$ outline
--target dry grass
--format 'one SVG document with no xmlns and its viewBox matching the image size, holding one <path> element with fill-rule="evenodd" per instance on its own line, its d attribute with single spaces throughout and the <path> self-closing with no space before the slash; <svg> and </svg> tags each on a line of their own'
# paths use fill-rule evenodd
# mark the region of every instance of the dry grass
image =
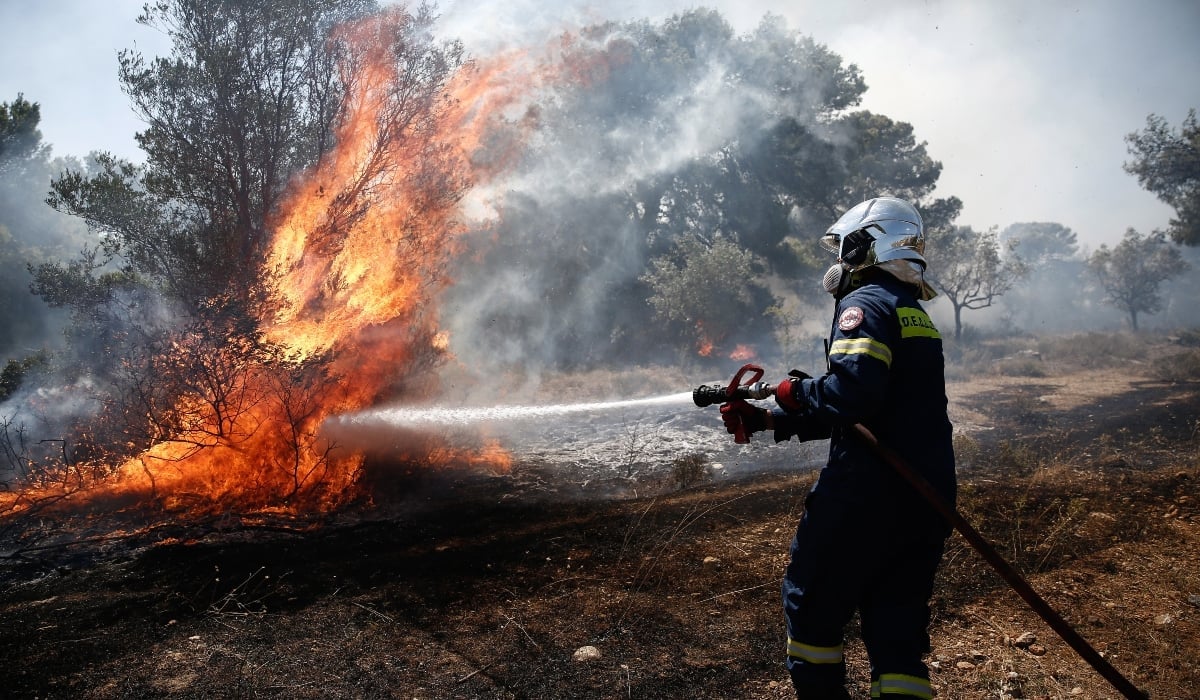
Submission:
<svg viewBox="0 0 1200 700">
<path fill-rule="evenodd" d="M 1150 375 L 1157 379 L 1170 382 L 1189 382 L 1200 381 L 1200 349 L 1191 349 L 1172 354 L 1151 364 Z"/>
</svg>

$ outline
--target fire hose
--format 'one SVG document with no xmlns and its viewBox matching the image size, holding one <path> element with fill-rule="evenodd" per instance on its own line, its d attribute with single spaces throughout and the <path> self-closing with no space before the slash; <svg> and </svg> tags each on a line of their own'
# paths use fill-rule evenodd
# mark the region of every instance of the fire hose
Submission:
<svg viewBox="0 0 1200 700">
<path fill-rule="evenodd" d="M 1038 594 L 1019 572 L 1002 557 L 967 520 L 941 498 L 930 483 L 895 452 L 881 442 L 863 425 L 856 423 L 849 430 L 903 478 L 938 512 L 946 519 L 1032 609 L 1075 651 L 1095 670 L 1126 698 L 1133 700 L 1149 698 L 1098 652 Z M 693 402 L 700 407 L 747 399 L 762 400 L 774 395 L 775 386 L 760 381 L 764 371 L 756 365 L 748 364 L 740 369 L 728 385 L 703 385 L 693 390 Z M 750 442 L 743 429 L 735 433 L 735 441 L 739 443 Z"/>
</svg>

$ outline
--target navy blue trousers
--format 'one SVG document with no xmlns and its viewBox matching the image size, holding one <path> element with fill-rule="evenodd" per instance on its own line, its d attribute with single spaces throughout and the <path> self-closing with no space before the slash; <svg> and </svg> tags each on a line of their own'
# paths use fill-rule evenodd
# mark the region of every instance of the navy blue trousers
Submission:
<svg viewBox="0 0 1200 700">
<path fill-rule="evenodd" d="M 857 610 L 860 616 L 862 638 L 871 663 L 873 697 L 896 697 L 887 690 L 911 698 L 928 697 L 928 671 L 921 657 L 929 651 L 929 598 L 949 527 L 930 509 L 911 503 L 916 494 L 894 494 L 870 504 L 840 499 L 828 493 L 810 492 L 792 544 L 782 590 L 788 637 L 788 668 L 799 698 L 846 698 L 844 687 L 846 670 L 842 654 L 844 629 Z"/>
</svg>

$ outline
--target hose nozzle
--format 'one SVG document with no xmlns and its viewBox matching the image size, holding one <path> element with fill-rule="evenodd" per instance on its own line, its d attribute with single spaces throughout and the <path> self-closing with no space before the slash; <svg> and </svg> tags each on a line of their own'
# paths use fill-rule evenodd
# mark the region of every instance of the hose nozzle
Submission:
<svg viewBox="0 0 1200 700">
<path fill-rule="evenodd" d="M 693 390 L 693 400 L 696 406 L 705 407 L 726 402 L 737 399 L 750 399 L 759 400 L 768 398 L 774 394 L 775 386 L 764 382 L 758 381 L 750 384 L 733 387 L 718 384 L 702 385 Z"/>
<path fill-rule="evenodd" d="M 697 386 L 693 391 L 693 401 L 697 407 L 707 407 L 716 404 L 723 403 L 729 400 L 726 393 L 726 386 L 718 384 Z"/>
</svg>

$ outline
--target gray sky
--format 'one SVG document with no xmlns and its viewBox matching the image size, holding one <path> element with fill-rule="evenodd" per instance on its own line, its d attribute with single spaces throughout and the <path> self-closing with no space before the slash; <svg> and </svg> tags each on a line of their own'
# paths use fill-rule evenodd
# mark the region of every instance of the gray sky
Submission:
<svg viewBox="0 0 1200 700">
<path fill-rule="evenodd" d="M 862 107 L 909 123 L 944 167 L 937 195 L 957 195 L 965 204 L 960 222 L 979 229 L 1027 221 L 1055 221 L 1073 228 L 1086 248 L 1117 241 L 1128 226 L 1145 232 L 1166 226 L 1171 213 L 1120 167 L 1129 158 L 1123 136 L 1144 127 L 1147 114 L 1159 114 L 1177 128 L 1191 108 L 1200 106 L 1200 4 L 1192 0 L 998 0 L 969 2 L 962 0 L 714 0 L 702 3 L 677 0 L 444 0 L 439 3 L 445 33 L 463 38 L 470 53 L 483 54 L 504 42 L 539 42 L 564 30 L 601 19 L 662 18 L 698 5 L 720 9 L 739 33 L 751 30 L 768 11 L 860 67 L 869 88 Z M 11 101 L 19 92 L 42 105 L 42 132 L 56 155 L 83 155 L 98 148 L 141 161 L 133 135 L 140 127 L 116 81 L 116 52 L 131 46 L 153 55 L 167 48 L 163 36 L 134 22 L 144 0 L 0 0 L 0 101 Z"/>
</svg>

